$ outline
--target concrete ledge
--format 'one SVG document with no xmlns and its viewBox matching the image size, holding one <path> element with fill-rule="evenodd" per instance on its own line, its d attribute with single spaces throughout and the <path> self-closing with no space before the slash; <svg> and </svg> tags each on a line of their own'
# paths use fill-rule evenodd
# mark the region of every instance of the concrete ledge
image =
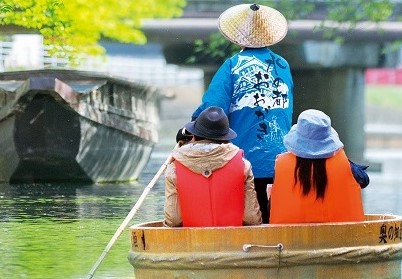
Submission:
<svg viewBox="0 0 402 279">
<path fill-rule="evenodd" d="M 391 175 L 400 174 L 400 168 L 402 161 L 402 148 L 391 148 L 387 149 L 379 148 L 368 148 L 365 152 L 365 161 L 369 167 L 368 172 L 380 172 L 386 176 Z"/>
<path fill-rule="evenodd" d="M 365 125 L 365 132 L 368 133 L 378 133 L 392 135 L 401 135 L 402 137 L 402 125 L 394 124 L 373 123 L 372 123 Z"/>
<path fill-rule="evenodd" d="M 386 149 L 397 148 L 402 148 L 402 125 L 388 124 L 365 124 L 366 144 L 366 148 L 382 148 Z"/>
<path fill-rule="evenodd" d="M 326 41 L 323 35 L 324 31 L 319 28 L 322 24 L 329 28 L 338 27 L 336 34 L 345 38 L 347 43 L 352 41 L 360 43 L 363 41 L 368 42 L 374 42 L 378 43 L 391 41 L 400 39 L 402 32 L 402 22 L 360 22 L 353 28 L 347 25 L 340 25 L 336 22 L 317 20 L 295 20 L 289 22 L 289 30 L 284 42 L 293 44 L 306 40 L 317 40 Z M 184 18 L 162 19 L 148 19 L 142 21 L 142 29 L 150 42 L 156 42 L 166 44 L 182 42 L 192 42 L 196 39 L 207 39 L 211 33 L 218 32 L 218 16 L 211 18 Z"/>
</svg>

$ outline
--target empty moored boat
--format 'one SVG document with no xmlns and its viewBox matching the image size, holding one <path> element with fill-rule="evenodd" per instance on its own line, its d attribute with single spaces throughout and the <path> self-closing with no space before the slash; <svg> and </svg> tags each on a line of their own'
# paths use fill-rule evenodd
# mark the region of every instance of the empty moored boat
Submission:
<svg viewBox="0 0 402 279">
<path fill-rule="evenodd" d="M 159 109 L 160 94 L 155 88 L 102 74 L 70 70 L 50 70 L 41 70 L 9 72 L 0 73 L 0 168 L 0 181 L 13 183 L 52 182 L 122 182 L 136 180 L 149 159 L 154 144 L 158 141 Z"/>
</svg>

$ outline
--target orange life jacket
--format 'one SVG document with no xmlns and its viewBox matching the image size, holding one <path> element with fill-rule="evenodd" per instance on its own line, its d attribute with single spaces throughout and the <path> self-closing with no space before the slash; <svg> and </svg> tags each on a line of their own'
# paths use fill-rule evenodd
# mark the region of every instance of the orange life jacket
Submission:
<svg viewBox="0 0 402 279">
<path fill-rule="evenodd" d="M 365 221 L 361 193 L 361 189 L 352 174 L 350 165 L 343 148 L 333 157 L 326 159 L 327 182 L 327 186 L 324 199 L 316 199 L 316 193 L 313 189 L 308 195 L 303 196 L 302 189 L 299 181 L 295 185 L 294 175 L 294 171 L 296 163 L 296 155 L 289 153 L 285 153 L 278 156 L 276 162 L 274 183 L 271 193 L 271 200 L 270 223 L 294 223 L 317 222 L 332 222 Z"/>
<path fill-rule="evenodd" d="M 245 199 L 244 186 L 245 181 L 243 155 L 243 151 L 239 151 L 236 156 L 221 168 L 216 170 L 208 177 L 193 172 L 179 162 L 175 161 L 177 181 L 177 187 L 183 223 L 183 226 L 241 226 L 243 220 Z"/>
</svg>

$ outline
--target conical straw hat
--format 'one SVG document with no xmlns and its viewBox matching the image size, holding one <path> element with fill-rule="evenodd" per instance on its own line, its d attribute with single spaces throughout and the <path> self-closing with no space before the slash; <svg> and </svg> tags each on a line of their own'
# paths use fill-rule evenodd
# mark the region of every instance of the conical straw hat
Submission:
<svg viewBox="0 0 402 279">
<path fill-rule="evenodd" d="M 266 6 L 254 4 L 241 4 L 232 7 L 224 11 L 220 16 L 218 22 L 218 27 L 221 33 L 229 40 L 238 45 L 243 47 L 256 48 L 265 47 L 279 42 L 285 37 L 288 29 L 286 18 L 278 11 L 272 8 Z"/>
</svg>

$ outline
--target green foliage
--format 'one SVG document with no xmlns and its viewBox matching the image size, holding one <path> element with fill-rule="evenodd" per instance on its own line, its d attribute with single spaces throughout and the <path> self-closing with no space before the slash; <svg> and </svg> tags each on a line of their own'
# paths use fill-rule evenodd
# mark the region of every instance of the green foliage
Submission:
<svg viewBox="0 0 402 279">
<path fill-rule="evenodd" d="M 0 1 L 0 14 L 4 13 L 9 12 L 12 10 L 12 7 L 9 5 L 2 3 L 5 1 Z"/>
<path fill-rule="evenodd" d="M 387 0 L 339 0 L 337 1 L 329 1 L 328 20 L 332 20 L 338 22 L 349 22 L 352 24 L 363 21 L 370 21 L 377 22 L 387 20 L 392 14 L 394 5 L 391 1 Z"/>
<path fill-rule="evenodd" d="M 391 43 L 384 46 L 382 50 L 383 55 L 384 54 L 388 53 L 397 52 L 401 49 L 402 45 L 402 40 L 396 40 L 398 41 L 391 42 Z"/>
<path fill-rule="evenodd" d="M 38 32 L 43 35 L 45 44 L 52 47 L 51 54 L 70 59 L 80 54 L 98 55 L 104 53 L 104 50 L 98 43 L 101 38 L 107 38 L 125 43 L 146 44 L 146 38 L 141 29 L 141 19 L 152 18 L 167 18 L 180 16 L 186 0 L 149 0 L 145 1 L 127 0 L 102 0 L 98 1 L 76 0 L 0 0 L 0 25 L 18 26 Z"/>
<path fill-rule="evenodd" d="M 194 44 L 194 54 L 185 61 L 190 64 L 195 62 L 209 64 L 217 64 L 222 63 L 225 58 L 231 56 L 236 53 L 240 51 L 240 46 L 233 44 L 225 38 L 219 33 L 212 33 L 207 43 L 202 40 L 196 40 Z"/>
<path fill-rule="evenodd" d="M 316 4 L 314 3 L 310 0 L 300 0 L 296 1 L 292 0 L 272 1 L 267 0 L 269 1 L 261 1 L 261 4 L 263 4 L 274 8 L 282 12 L 285 17 L 289 20 L 298 19 L 304 18 L 313 12 L 316 8 Z"/>
<path fill-rule="evenodd" d="M 359 22 L 369 21 L 378 23 L 379 22 L 388 20 L 392 14 L 394 5 L 392 1 L 386 0 L 351 0 L 341 0 L 337 1 L 328 1 L 328 14 L 326 20 L 331 22 L 330 26 L 323 21 L 319 29 L 319 30 L 323 31 L 324 38 L 333 40 L 340 43 L 343 43 L 343 38 L 335 34 L 340 27 L 350 29 L 348 30 L 353 30 Z"/>
</svg>

